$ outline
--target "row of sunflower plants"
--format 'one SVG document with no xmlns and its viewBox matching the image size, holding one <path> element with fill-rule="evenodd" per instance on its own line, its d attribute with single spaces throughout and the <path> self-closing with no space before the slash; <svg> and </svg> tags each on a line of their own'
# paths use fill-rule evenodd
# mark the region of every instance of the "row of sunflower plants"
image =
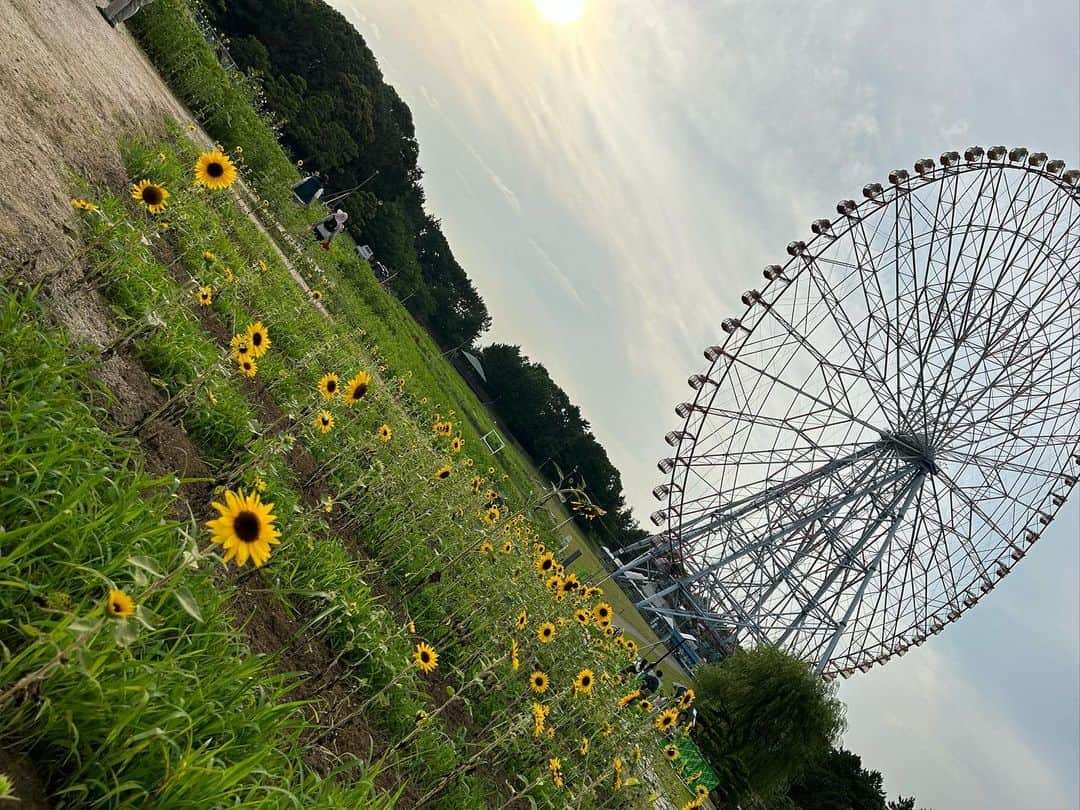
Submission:
<svg viewBox="0 0 1080 810">
<path fill-rule="evenodd" d="M 88 374 L 95 360 L 50 329 L 32 291 L 7 283 L 0 285 L 0 376 L 5 394 L 0 403 L 0 491 L 0 748 L 32 762 L 56 807 L 392 807 L 393 799 L 375 791 L 376 770 L 353 771 L 347 779 L 325 779 L 303 767 L 300 738 L 307 726 L 284 681 L 245 649 L 225 610 L 230 588 L 213 577 L 219 561 L 196 523 L 176 520 L 180 481 L 146 476 L 132 444 L 103 432 L 104 410 L 87 403 L 103 401 L 103 393 Z"/>
<path fill-rule="evenodd" d="M 362 340 L 393 373 L 409 380 L 407 395 L 421 407 L 458 411 L 459 430 L 471 448 L 479 452 L 481 436 L 493 426 L 489 415 L 426 332 L 412 318 L 406 309 L 376 281 L 368 264 L 353 253 L 354 242 L 346 236 L 335 240 L 328 254 L 318 249 L 304 231 L 316 213 L 295 206 L 290 189 L 304 171 L 303 161 L 291 158 L 277 139 L 273 120 L 257 111 L 259 90 L 251 81 L 223 68 L 210 44 L 205 40 L 187 0 L 158 0 L 153 14 L 139 15 L 130 22 L 141 46 L 172 88 L 211 135 L 232 150 L 242 145 L 241 153 L 231 152 L 243 164 L 245 185 L 254 191 L 254 211 L 275 239 L 290 234 L 281 245 L 327 309 L 367 325 Z M 536 487 L 533 473 L 515 451 L 483 459 L 484 467 L 493 465 L 508 476 L 503 485 L 520 501 Z"/>
<path fill-rule="evenodd" d="M 423 671 L 439 666 L 439 653 L 459 684 L 431 714 L 437 717 L 451 705 L 466 704 L 480 728 L 473 736 L 493 741 L 463 745 L 463 764 L 432 790 L 443 790 L 483 755 L 486 767 L 501 763 L 537 775 L 526 787 L 534 794 L 571 787 L 582 797 L 619 783 L 619 800 L 631 796 L 641 780 L 626 771 L 638 768 L 641 752 L 656 754 L 651 706 L 619 712 L 619 667 L 634 650 L 614 645 L 609 606 L 590 603 L 601 595 L 556 572 L 539 581 L 524 575 L 534 562 L 547 558 L 540 534 L 523 512 L 509 514 L 493 480 L 495 471 L 477 472 L 448 416 L 431 413 L 430 430 L 408 418 L 401 402 L 404 381 L 382 379 L 377 358 L 366 357 L 373 373 L 338 375 L 333 370 L 366 355 L 348 339 L 357 326 L 341 327 L 314 314 L 288 279 L 273 280 L 260 266 L 251 285 L 226 280 L 226 294 L 202 302 L 206 276 L 221 257 L 198 241 L 213 236 L 213 229 L 184 227 L 185 210 L 220 211 L 224 204 L 184 190 L 164 231 L 160 219 L 146 222 L 147 229 L 172 241 L 191 272 L 192 300 L 249 320 L 248 307 L 257 306 L 270 324 L 303 321 L 312 330 L 293 328 L 298 356 L 270 371 L 267 387 L 280 401 L 292 427 L 303 432 L 309 416 L 315 415 L 307 441 L 332 485 L 326 508 L 339 510 L 350 524 L 361 527 L 391 580 L 407 597 L 410 636 L 418 627 L 424 639 L 415 645 L 414 664 Z M 536 641 L 506 636 L 495 626 L 515 604 L 528 613 L 530 604 L 551 614 L 537 629 Z M 597 774 L 566 755 L 566 739 L 557 740 L 553 730 L 568 723 L 592 730 L 574 743 L 579 756 L 594 764 L 606 757 L 609 764 Z M 170 158 L 162 152 L 156 165 L 144 151 L 130 157 L 137 176 L 157 170 L 152 184 L 164 189 Z M 523 654 L 535 662 L 520 693 L 499 678 L 505 664 L 516 674 Z M 562 684 L 546 701 L 536 701 L 522 712 L 527 692 L 543 696 L 546 677 Z M 381 701 L 395 685 L 393 678 L 370 699 Z M 394 454 L 378 456 L 378 446 L 394 442 Z M 547 757 L 547 768 L 537 771 L 536 764 L 557 750 L 564 755 Z M 240 369 L 245 355 L 232 345 Z M 609 786 L 601 773 L 616 772 Z M 399 422 L 395 429 L 386 420 L 389 413 Z M 549 798 L 556 807 L 566 796 Z M 599 633 L 589 636 L 594 619 Z"/>
</svg>

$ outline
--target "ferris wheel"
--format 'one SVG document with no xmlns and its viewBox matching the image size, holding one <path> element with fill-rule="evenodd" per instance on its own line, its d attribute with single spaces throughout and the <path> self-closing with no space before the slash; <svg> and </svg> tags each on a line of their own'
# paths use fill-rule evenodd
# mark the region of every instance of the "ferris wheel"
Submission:
<svg viewBox="0 0 1080 810">
<path fill-rule="evenodd" d="M 1041 153 L 998 147 L 943 153 L 862 188 L 863 201 L 841 200 L 835 218 L 814 220 L 811 239 L 789 243 L 786 263 L 765 267 L 763 285 L 742 294 L 743 313 L 720 323 L 725 340 L 704 350 L 708 368 L 688 380 L 695 397 L 675 408 L 683 427 L 665 436 L 674 453 L 658 463 L 667 480 L 653 491 L 665 505 L 651 517 L 664 531 L 638 546 L 645 551 L 617 572 L 650 582 L 637 606 L 723 645 L 775 644 L 815 664 L 823 677 L 848 676 L 923 643 L 987 595 L 1039 538 L 1080 477 L 1080 173 Z"/>
</svg>

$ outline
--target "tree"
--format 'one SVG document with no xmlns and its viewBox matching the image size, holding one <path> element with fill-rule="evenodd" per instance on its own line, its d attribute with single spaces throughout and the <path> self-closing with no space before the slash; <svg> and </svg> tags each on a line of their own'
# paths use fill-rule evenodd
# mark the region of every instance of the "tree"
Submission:
<svg viewBox="0 0 1080 810">
<path fill-rule="evenodd" d="M 702 666 L 696 678 L 699 721 L 698 744 L 718 772 L 731 775 L 731 781 L 717 790 L 722 800 L 734 805 L 749 793 L 763 799 L 784 793 L 785 788 L 830 751 L 845 726 L 843 705 L 835 696 L 835 688 L 825 683 L 807 664 L 779 649 L 767 645 L 750 650 L 739 650 L 719 663 Z"/>
<path fill-rule="evenodd" d="M 846 810 L 886 810 L 882 776 L 880 772 L 863 769 L 860 756 L 844 749 L 831 748 L 824 756 L 814 761 L 788 788 L 786 795 L 800 810 L 835 810 L 840 807 Z"/>
<path fill-rule="evenodd" d="M 916 810 L 916 800 L 914 796 L 905 798 L 900 794 L 897 799 L 889 802 L 887 806 L 887 810 Z M 920 808 L 920 810 L 930 810 L 927 808 Z"/>
</svg>

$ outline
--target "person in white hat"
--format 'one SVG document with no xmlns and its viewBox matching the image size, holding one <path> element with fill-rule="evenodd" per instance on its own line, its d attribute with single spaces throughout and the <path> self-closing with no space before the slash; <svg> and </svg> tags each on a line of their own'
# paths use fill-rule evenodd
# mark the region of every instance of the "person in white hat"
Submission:
<svg viewBox="0 0 1080 810">
<path fill-rule="evenodd" d="M 349 214 L 338 208 L 334 213 L 318 223 L 313 228 L 315 232 L 317 240 L 322 242 L 324 248 L 329 249 L 330 242 L 339 233 L 344 230 L 344 226 Z"/>
</svg>

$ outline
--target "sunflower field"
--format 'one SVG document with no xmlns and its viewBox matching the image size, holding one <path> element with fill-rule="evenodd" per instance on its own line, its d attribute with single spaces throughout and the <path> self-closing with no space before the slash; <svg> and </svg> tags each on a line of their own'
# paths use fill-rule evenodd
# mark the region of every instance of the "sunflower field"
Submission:
<svg viewBox="0 0 1080 810">
<path fill-rule="evenodd" d="M 9 271 L 0 303 L 0 372 L 2 376 L 0 506 L 0 753 L 31 760 L 53 803 L 66 807 L 593 807 L 700 806 L 704 797 L 678 778 L 677 707 L 641 700 L 622 671 L 637 656 L 634 641 L 618 635 L 609 595 L 563 568 L 537 500 L 505 454 L 496 461 L 478 439 L 476 418 L 465 417 L 415 368 L 402 368 L 384 347 L 388 333 L 350 278 L 360 260 L 300 244 L 284 254 L 257 224 L 237 181 L 247 170 L 243 143 L 204 149 L 179 127 L 165 140 L 124 142 L 125 186 L 76 183 L 72 204 L 79 223 L 84 284 L 108 302 L 114 334 L 105 346 L 73 344 L 48 324 L 49 292 L 20 285 Z M 109 389 L 99 369 L 122 357 L 145 376 L 147 391 L 136 412 Z"/>
</svg>

